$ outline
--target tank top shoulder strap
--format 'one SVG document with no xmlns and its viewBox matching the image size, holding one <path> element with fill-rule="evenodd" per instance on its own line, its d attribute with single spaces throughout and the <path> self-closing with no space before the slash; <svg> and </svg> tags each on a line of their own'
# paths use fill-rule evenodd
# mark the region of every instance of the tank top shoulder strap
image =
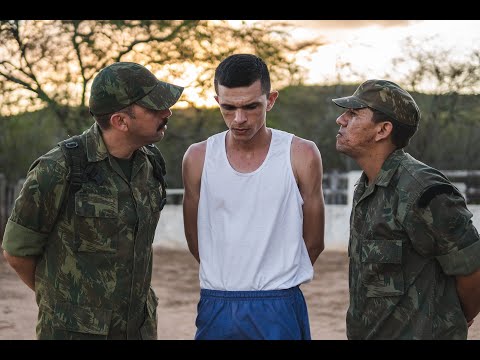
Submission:
<svg viewBox="0 0 480 360">
<path fill-rule="evenodd" d="M 290 157 L 291 145 L 294 134 L 286 132 L 282 130 L 274 129 L 272 127 L 272 144 L 274 152 L 278 153 L 287 154 L 287 159 L 290 163 Z"/>
<path fill-rule="evenodd" d="M 211 136 L 207 139 L 207 144 L 206 148 L 205 159 L 217 159 L 222 157 L 224 152 L 225 152 L 225 136 L 227 131 L 223 131 L 225 132 L 218 133 Z"/>
</svg>

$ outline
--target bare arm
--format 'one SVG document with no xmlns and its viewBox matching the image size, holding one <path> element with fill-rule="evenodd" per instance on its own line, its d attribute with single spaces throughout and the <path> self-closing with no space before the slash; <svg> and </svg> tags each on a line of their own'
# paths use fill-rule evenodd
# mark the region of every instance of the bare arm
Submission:
<svg viewBox="0 0 480 360">
<path fill-rule="evenodd" d="M 480 268 L 471 274 L 463 276 L 457 275 L 456 278 L 456 284 L 457 292 L 461 302 L 463 311 L 465 315 L 466 320 L 470 323 L 477 315 L 480 311 Z"/>
<path fill-rule="evenodd" d="M 323 173 L 323 167 L 320 153 L 315 143 L 294 136 L 292 143 L 292 163 L 295 176 L 304 202 L 303 207 L 303 233 L 304 239 L 312 265 L 313 265 L 324 248 L 324 233 L 325 209 L 322 185 Z"/>
<path fill-rule="evenodd" d="M 189 250 L 198 262 L 200 262 L 198 247 L 198 239 L 197 218 L 200 193 L 201 178 L 205 156 L 206 146 L 206 140 L 204 142 L 193 144 L 188 148 L 184 156 L 182 164 L 182 176 L 184 188 L 183 206 L 184 226 L 184 230 Z"/>
<path fill-rule="evenodd" d="M 37 257 L 33 256 L 29 256 L 21 257 L 13 256 L 9 254 L 4 249 L 3 254 L 7 261 L 10 265 L 16 272 L 22 281 L 30 288 L 35 292 L 35 271 L 36 269 Z"/>
</svg>

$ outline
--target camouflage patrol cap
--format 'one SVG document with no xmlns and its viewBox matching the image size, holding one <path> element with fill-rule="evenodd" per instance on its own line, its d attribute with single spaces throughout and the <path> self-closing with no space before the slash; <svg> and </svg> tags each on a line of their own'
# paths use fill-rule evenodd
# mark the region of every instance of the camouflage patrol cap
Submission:
<svg viewBox="0 0 480 360">
<path fill-rule="evenodd" d="M 420 111 L 416 103 L 410 94 L 392 81 L 372 79 L 366 81 L 358 87 L 352 96 L 332 99 L 335 104 L 343 108 L 356 109 L 368 107 L 381 111 L 399 123 L 411 126 L 417 126 L 420 119 Z"/>
<path fill-rule="evenodd" d="M 94 115 L 99 116 L 115 112 L 135 103 L 149 109 L 156 110 L 162 110 L 167 109 L 174 105 L 178 100 L 183 91 L 183 87 L 171 84 L 158 80 L 155 75 L 142 65 L 130 62 L 116 62 L 106 67 L 99 72 L 92 83 L 91 94 L 89 102 L 90 112 Z"/>
</svg>

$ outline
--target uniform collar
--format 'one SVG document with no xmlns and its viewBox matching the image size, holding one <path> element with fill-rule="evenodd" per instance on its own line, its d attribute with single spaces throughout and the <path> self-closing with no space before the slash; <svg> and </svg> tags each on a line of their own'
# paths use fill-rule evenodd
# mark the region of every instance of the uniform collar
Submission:
<svg viewBox="0 0 480 360">
<path fill-rule="evenodd" d="M 89 162 L 97 162 L 103 160 L 108 157 L 108 151 L 103 139 L 101 130 L 96 121 L 89 129 L 85 131 L 86 136 L 86 140 L 87 156 Z M 149 148 L 151 144 L 146 146 L 142 146 L 139 150 L 146 155 L 155 155 Z"/>
<path fill-rule="evenodd" d="M 399 165 L 406 155 L 403 149 L 397 149 L 389 155 L 389 157 L 385 160 L 375 181 L 376 185 L 384 187 L 388 186 Z"/>
<path fill-rule="evenodd" d="M 108 151 L 102 138 L 101 131 L 96 121 L 89 129 L 85 131 L 86 135 L 86 139 L 87 157 L 89 162 L 97 162 L 103 160 L 108 157 Z"/>
<path fill-rule="evenodd" d="M 147 155 L 155 155 L 150 149 L 151 146 L 156 146 L 153 144 L 148 144 L 150 145 L 142 146 L 139 150 L 142 152 Z"/>
</svg>

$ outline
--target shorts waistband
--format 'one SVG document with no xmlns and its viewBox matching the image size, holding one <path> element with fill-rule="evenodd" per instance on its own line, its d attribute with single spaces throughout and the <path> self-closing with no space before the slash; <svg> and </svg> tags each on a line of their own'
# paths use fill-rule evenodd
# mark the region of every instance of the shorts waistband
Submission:
<svg viewBox="0 0 480 360">
<path fill-rule="evenodd" d="M 220 298 L 230 298 L 234 299 L 243 298 L 281 298 L 288 297 L 292 296 L 299 291 L 299 286 L 296 286 L 288 289 L 270 290 L 246 291 L 229 291 L 206 289 L 201 289 L 199 294 L 203 297 Z"/>
</svg>

